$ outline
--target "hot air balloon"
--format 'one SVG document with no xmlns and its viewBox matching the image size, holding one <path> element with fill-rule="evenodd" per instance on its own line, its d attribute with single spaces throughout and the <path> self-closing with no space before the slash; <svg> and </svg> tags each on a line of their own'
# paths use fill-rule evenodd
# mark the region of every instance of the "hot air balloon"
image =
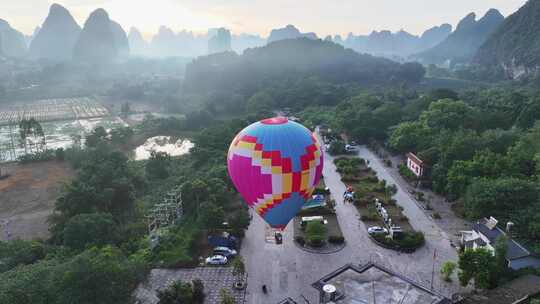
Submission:
<svg viewBox="0 0 540 304">
<path fill-rule="evenodd" d="M 254 209 L 272 228 L 283 230 L 291 219 L 299 212 L 306 201 L 310 199 L 313 191 L 322 176 L 323 162 L 323 153 L 314 134 L 305 127 L 284 117 L 274 117 L 257 122 L 250 125 L 238 133 L 231 143 L 228 153 L 228 172 L 236 188 L 245 200 L 249 207 Z"/>
</svg>

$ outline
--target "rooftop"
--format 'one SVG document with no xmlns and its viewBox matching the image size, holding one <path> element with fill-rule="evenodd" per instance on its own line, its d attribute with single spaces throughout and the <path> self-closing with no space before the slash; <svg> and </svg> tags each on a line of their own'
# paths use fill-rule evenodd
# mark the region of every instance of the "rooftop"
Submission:
<svg viewBox="0 0 540 304">
<path fill-rule="evenodd" d="M 369 263 L 363 266 L 348 264 L 324 277 L 312 285 L 312 286 L 321 292 L 323 286 L 327 284 L 332 284 L 337 288 L 338 299 L 334 301 L 337 304 L 357 304 L 388 303 L 415 304 L 436 304 L 451 303 L 448 299 L 436 293 L 405 277 L 374 263 Z"/>
<path fill-rule="evenodd" d="M 502 229 L 495 225 L 493 229 L 488 228 L 489 223 L 489 219 L 484 218 L 480 220 L 473 224 L 473 230 L 477 232 L 482 234 L 489 239 L 492 244 L 494 244 L 499 236 L 506 234 Z M 511 238 L 508 242 L 507 260 L 512 260 L 532 255 L 527 249 Z"/>
<path fill-rule="evenodd" d="M 423 165 L 423 161 L 417 156 L 414 153 L 410 152 L 408 154 L 407 152 L 407 157 L 417 164 L 419 165 Z"/>
</svg>

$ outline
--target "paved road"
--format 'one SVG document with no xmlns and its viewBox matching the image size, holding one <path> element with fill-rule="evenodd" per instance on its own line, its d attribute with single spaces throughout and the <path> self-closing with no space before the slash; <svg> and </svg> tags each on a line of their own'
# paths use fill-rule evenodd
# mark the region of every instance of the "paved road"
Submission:
<svg viewBox="0 0 540 304">
<path fill-rule="evenodd" d="M 457 260 L 457 253 L 450 245 L 446 236 L 419 208 L 403 190 L 399 189 L 395 197 L 399 203 L 403 205 L 405 214 L 410 217 L 413 227 L 426 233 L 426 246 L 412 254 L 402 254 L 381 248 L 369 240 L 364 224 L 360 220 L 356 208 L 350 204 L 344 205 L 341 194 L 345 191 L 345 186 L 341 181 L 331 156 L 325 155 L 324 180 L 337 204 L 336 211 L 347 245 L 342 251 L 327 255 L 310 254 L 299 249 L 293 243 L 292 223 L 288 226 L 284 234 L 284 241 L 281 246 L 265 242 L 265 223 L 255 214 L 246 235 L 241 251 L 245 259 L 248 273 L 247 303 L 275 303 L 288 296 L 300 303 L 306 303 L 302 300 L 303 296 L 311 303 L 318 303 L 318 294 L 310 285 L 323 276 L 348 263 L 362 264 L 372 260 L 403 274 L 429 287 L 434 263 L 434 249 L 437 248 L 437 256 L 435 260 L 435 271 L 434 290 L 448 296 L 460 290 L 456 283 L 446 283 L 440 280 L 438 273 L 441 264 L 447 260 Z M 378 171 L 378 176 L 396 184 L 373 154 L 363 147 L 359 153 L 370 162 L 374 170 Z M 265 283 L 270 291 L 267 295 L 263 294 L 261 288 Z"/>
</svg>

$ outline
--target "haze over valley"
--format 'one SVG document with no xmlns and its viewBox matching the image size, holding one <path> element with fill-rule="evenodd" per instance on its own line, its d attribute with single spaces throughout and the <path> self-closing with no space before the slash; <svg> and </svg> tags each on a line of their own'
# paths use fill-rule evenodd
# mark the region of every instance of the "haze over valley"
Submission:
<svg viewBox="0 0 540 304">
<path fill-rule="evenodd" d="M 284 1 L 205 0 L 191 1 L 65 0 L 55 4 L 40 0 L 4 1 L 0 15 L 0 303 L 5 304 L 294 304 L 301 303 L 340 304 L 373 303 L 428 304 L 540 304 L 540 0 L 370 1 Z"/>
</svg>

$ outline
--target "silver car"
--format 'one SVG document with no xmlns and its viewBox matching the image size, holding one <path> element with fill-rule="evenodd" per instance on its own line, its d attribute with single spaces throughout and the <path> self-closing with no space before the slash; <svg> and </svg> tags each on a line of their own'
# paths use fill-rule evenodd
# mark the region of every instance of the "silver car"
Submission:
<svg viewBox="0 0 540 304">
<path fill-rule="evenodd" d="M 206 258 L 206 264 L 209 265 L 223 265 L 227 264 L 227 260 L 228 261 L 226 257 L 221 255 L 216 255 Z"/>
<path fill-rule="evenodd" d="M 223 247 L 215 247 L 213 251 L 215 255 L 221 255 L 227 257 L 229 257 L 237 255 L 237 251 L 229 248 L 227 247 Z"/>
<path fill-rule="evenodd" d="M 377 226 L 372 227 L 368 228 L 368 233 L 371 234 L 388 234 L 388 230 L 385 228 Z"/>
</svg>

